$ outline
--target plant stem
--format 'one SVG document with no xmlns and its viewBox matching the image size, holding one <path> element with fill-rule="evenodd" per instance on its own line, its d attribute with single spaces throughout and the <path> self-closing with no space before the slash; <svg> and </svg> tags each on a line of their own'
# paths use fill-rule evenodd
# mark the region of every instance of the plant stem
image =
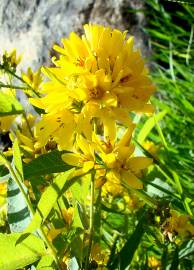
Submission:
<svg viewBox="0 0 194 270">
<path fill-rule="evenodd" d="M 34 210 L 32 206 L 31 202 L 28 197 L 28 196 L 25 191 L 22 184 L 22 179 L 19 179 L 19 178 L 12 167 L 10 162 L 7 160 L 3 154 L 4 153 L 0 153 L 0 159 L 7 168 L 9 170 L 10 174 L 15 182 L 16 182 L 22 194 L 23 195 L 27 205 L 33 219 L 34 214 Z M 52 244 L 47 237 L 47 236 L 42 227 L 40 227 L 40 229 L 41 235 L 43 239 L 51 253 L 53 257 L 58 268 L 59 269 L 60 269 L 60 265 L 58 260 L 56 252 Z"/>
<path fill-rule="evenodd" d="M 13 88 L 20 89 L 24 90 L 31 89 L 33 93 L 34 93 L 36 97 L 40 97 L 38 93 L 35 91 L 33 87 L 26 82 L 23 78 L 19 76 L 14 72 L 11 70 L 6 68 L 1 65 L 0 64 L 0 69 L 2 69 L 6 72 L 10 74 L 17 79 L 26 85 L 27 87 L 14 86 L 16 87 L 13 86 L 9 87 L 8 85 L 7 88 Z M 5 87 L 6 87 L 6 85 L 2 86 Z M 0 86 L 1 88 L 1 84 Z"/>
<path fill-rule="evenodd" d="M 29 87 L 17 86 L 18 85 L 4 84 L 0 83 L 0 88 L 4 87 L 2 88 L 7 88 L 14 89 L 12 88 L 16 89 L 25 90 L 29 89 Z"/>
<path fill-rule="evenodd" d="M 93 234 L 94 218 L 94 192 L 95 176 L 95 171 L 92 171 L 91 174 L 91 194 L 90 211 L 90 215 L 89 232 L 89 239 L 88 250 L 86 258 L 86 266 L 85 268 L 86 270 L 89 269 L 89 263 L 90 255 L 92 247 Z"/>
</svg>

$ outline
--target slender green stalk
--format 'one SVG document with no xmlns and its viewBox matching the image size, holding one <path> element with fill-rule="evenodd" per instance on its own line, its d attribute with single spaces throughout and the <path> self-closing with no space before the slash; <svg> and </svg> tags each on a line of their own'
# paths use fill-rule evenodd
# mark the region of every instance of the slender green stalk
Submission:
<svg viewBox="0 0 194 270">
<path fill-rule="evenodd" d="M 0 88 L 4 87 L 2 88 L 8 88 L 12 89 L 15 88 L 13 89 L 27 90 L 30 88 L 28 87 L 19 86 L 10 84 L 4 84 L 0 83 Z"/>
<path fill-rule="evenodd" d="M 17 184 L 20 190 L 23 195 L 27 205 L 32 215 L 34 215 L 34 210 L 30 201 L 28 198 L 28 197 L 22 185 L 20 179 L 19 181 L 18 177 L 12 167 L 9 161 L 4 157 L 3 153 L 0 152 L 1 159 L 2 161 L 9 171 L 12 177 Z"/>
<path fill-rule="evenodd" d="M 93 234 L 94 220 L 94 193 L 95 177 L 95 171 L 92 171 L 91 174 L 91 194 L 90 211 L 90 215 L 89 232 L 89 239 L 88 250 L 86 258 L 86 264 L 85 269 L 87 270 L 87 269 L 89 270 L 89 263 L 90 255 L 92 247 Z"/>
<path fill-rule="evenodd" d="M 176 82 L 176 81 L 173 65 L 173 51 L 172 46 L 173 46 L 171 42 L 169 42 L 169 64 L 171 76 L 173 81 Z"/>
<path fill-rule="evenodd" d="M 186 64 L 189 65 L 189 59 L 191 58 L 190 53 L 193 39 L 194 33 L 194 25 L 191 26 L 191 31 L 188 45 L 187 49 L 186 60 Z"/>
<path fill-rule="evenodd" d="M 28 196 L 25 191 L 23 187 L 21 179 L 19 179 L 11 165 L 11 163 L 4 157 L 3 153 L 0 152 L 0 161 L 6 166 L 10 173 L 13 179 L 17 184 L 22 194 L 23 195 L 27 205 L 32 217 L 34 216 L 34 212 L 35 213 L 30 200 L 29 200 Z M 42 227 L 40 227 L 40 231 L 44 241 L 45 242 L 53 257 L 58 268 L 59 269 L 60 269 L 60 265 L 58 260 L 56 252 L 52 244 L 48 239 L 47 236 Z"/>
<path fill-rule="evenodd" d="M 162 130 L 157 120 L 156 121 L 156 117 L 154 113 L 154 119 L 156 126 L 157 129 L 162 142 L 164 147 L 167 149 L 168 149 L 168 146 L 163 134 Z"/>
<path fill-rule="evenodd" d="M 29 88 L 33 88 L 24 81 L 26 80 L 22 80 L 24 79 L 19 76 L 13 71 L 7 68 L 6 68 L 1 65 L 0 64 L 0 69 L 2 69 L 6 72 L 10 74 L 25 84 L 29 86 Z"/>
<path fill-rule="evenodd" d="M 27 87 L 18 86 L 16 87 L 15 85 L 15 87 L 11 85 L 10 86 L 12 87 L 8 87 L 8 85 L 7 88 L 14 88 L 18 89 L 25 90 L 29 89 L 32 90 L 32 91 L 36 97 L 40 97 L 39 95 L 32 86 L 27 83 L 23 78 L 19 76 L 14 72 L 11 70 L 6 68 L 1 65 L 0 64 L 0 69 L 2 69 L 9 74 L 10 74 L 17 79 L 26 85 Z M 7 87 L 6 86 L 5 84 L 3 87 Z"/>
</svg>

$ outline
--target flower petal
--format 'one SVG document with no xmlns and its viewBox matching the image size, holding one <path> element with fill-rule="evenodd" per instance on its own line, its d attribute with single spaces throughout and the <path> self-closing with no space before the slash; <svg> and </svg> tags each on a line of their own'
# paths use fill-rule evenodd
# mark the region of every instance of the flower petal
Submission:
<svg viewBox="0 0 194 270">
<path fill-rule="evenodd" d="M 61 156 L 63 161 L 68 164 L 74 166 L 78 167 L 77 166 L 81 167 L 80 160 L 80 156 L 79 154 L 71 153 L 66 153 Z"/>
<path fill-rule="evenodd" d="M 135 189 L 142 189 L 143 187 L 143 185 L 141 181 L 132 173 L 130 171 L 122 170 L 121 175 L 122 180 L 123 180 L 131 187 Z"/>
<path fill-rule="evenodd" d="M 150 165 L 152 164 L 153 160 L 153 159 L 145 157 L 134 157 L 130 158 L 127 162 L 127 164 L 130 170 L 136 174 L 138 174 L 141 170 L 146 168 Z"/>
</svg>

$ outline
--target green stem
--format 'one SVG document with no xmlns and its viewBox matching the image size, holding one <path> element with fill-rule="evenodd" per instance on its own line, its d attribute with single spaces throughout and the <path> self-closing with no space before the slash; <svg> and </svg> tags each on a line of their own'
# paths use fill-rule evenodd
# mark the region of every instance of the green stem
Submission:
<svg viewBox="0 0 194 270">
<path fill-rule="evenodd" d="M 11 165 L 11 163 L 7 160 L 3 154 L 4 153 L 0 153 L 0 161 L 2 161 L 5 166 L 6 166 L 10 173 L 13 179 L 17 184 L 22 194 L 23 195 L 27 205 L 33 219 L 34 213 L 35 213 L 31 203 L 23 187 L 21 179 L 19 179 Z M 58 268 L 59 269 L 60 269 L 60 265 L 58 260 L 56 252 L 52 244 L 48 239 L 47 236 L 44 231 L 42 227 L 40 227 L 40 231 L 43 239 L 51 253 L 53 257 Z"/>
<path fill-rule="evenodd" d="M 0 69 L 2 69 L 6 72 L 10 74 L 14 77 L 19 80 L 26 85 L 27 85 L 27 87 L 13 86 L 9 87 L 8 85 L 7 88 L 14 88 L 24 90 L 31 89 L 33 93 L 34 93 L 36 97 L 40 97 L 38 93 L 36 92 L 32 86 L 27 83 L 24 79 L 19 76 L 14 72 L 11 70 L 6 68 L 1 65 L 0 64 Z M 2 86 L 5 87 L 6 87 L 6 85 Z M 1 88 L 1 83 L 0 86 Z"/>
<path fill-rule="evenodd" d="M 86 258 L 86 266 L 85 268 L 86 270 L 89 269 L 89 263 L 90 255 L 92 247 L 93 234 L 94 218 L 94 192 L 95 176 L 95 171 L 92 171 L 91 174 L 91 194 L 90 211 L 90 216 L 89 233 L 89 239 L 88 250 Z"/>
<path fill-rule="evenodd" d="M 0 64 L 0 69 L 6 70 L 4 71 L 10 74 L 22 82 L 29 86 L 29 88 L 33 88 L 24 81 L 26 80 L 22 80 L 24 79 L 19 76 L 13 71 L 9 69 L 4 67 L 1 65 Z"/>
<path fill-rule="evenodd" d="M 14 89 L 12 88 L 16 89 L 25 90 L 29 89 L 29 87 L 26 87 L 14 85 L 9 84 L 11 85 L 7 84 L 4 84 L 0 83 L 0 88 L 4 87 L 2 88 L 7 88 Z"/>
</svg>

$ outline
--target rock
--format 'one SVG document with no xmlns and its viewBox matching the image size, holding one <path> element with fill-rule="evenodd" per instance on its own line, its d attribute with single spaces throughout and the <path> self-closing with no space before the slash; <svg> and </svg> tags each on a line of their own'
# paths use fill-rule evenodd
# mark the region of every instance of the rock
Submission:
<svg viewBox="0 0 194 270">
<path fill-rule="evenodd" d="M 60 44 L 60 39 L 63 37 L 68 36 L 71 31 L 82 32 L 82 25 L 89 22 L 93 22 L 105 25 L 108 25 L 121 30 L 127 30 L 136 37 L 136 45 L 142 48 L 144 55 L 146 51 L 143 32 L 142 31 L 142 27 L 145 21 L 143 13 L 129 13 L 128 9 L 142 9 L 144 6 L 144 0 L 138 0 L 129 1 L 125 0 L 42 0 L 1 0 L 0 11 L 0 54 L 4 48 L 8 50 L 15 48 L 19 51 L 18 52 L 23 54 L 22 68 L 29 66 L 36 68 L 42 64 L 49 64 L 50 58 L 50 52 L 54 43 Z"/>
</svg>

